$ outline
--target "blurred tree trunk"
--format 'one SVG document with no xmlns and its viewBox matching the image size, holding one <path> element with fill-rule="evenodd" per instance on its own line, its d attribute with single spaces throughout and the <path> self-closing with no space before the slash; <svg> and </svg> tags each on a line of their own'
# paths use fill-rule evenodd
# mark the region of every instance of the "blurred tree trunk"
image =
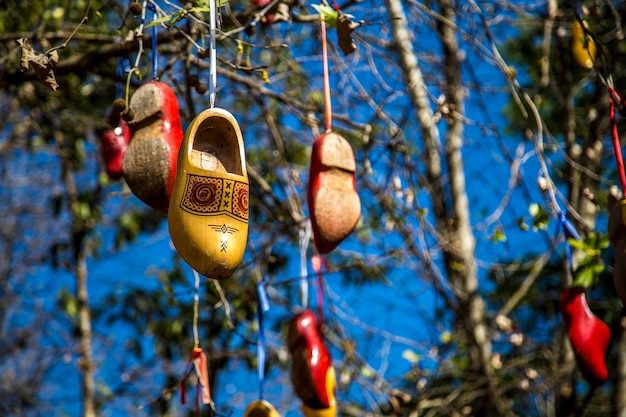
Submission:
<svg viewBox="0 0 626 417">
<path fill-rule="evenodd" d="M 426 167 L 429 183 L 432 188 L 429 192 L 438 229 L 441 233 L 440 240 L 446 271 L 457 300 L 456 316 L 457 322 L 467 343 L 470 362 L 470 371 L 478 375 L 476 387 L 483 394 L 478 394 L 472 408 L 472 414 L 485 416 L 503 413 L 503 407 L 496 395 L 491 364 L 491 342 L 485 322 L 485 305 L 478 288 L 478 281 L 475 260 L 475 243 L 470 220 L 462 151 L 464 126 L 464 89 L 462 84 L 457 35 L 455 28 L 456 15 L 452 2 L 445 0 L 438 1 L 440 17 L 437 21 L 437 32 L 443 47 L 444 85 L 445 99 L 450 113 L 444 115 L 448 124 L 446 132 L 444 153 L 449 182 L 448 187 L 444 187 L 442 175 L 443 170 L 440 153 L 440 137 L 428 99 L 423 78 L 407 27 L 407 20 L 400 0 L 388 0 L 390 15 L 393 25 L 393 34 L 407 81 L 410 97 L 416 109 L 425 150 Z M 446 201 L 451 202 L 451 207 L 446 207 Z"/>
<path fill-rule="evenodd" d="M 95 396 L 96 392 L 94 375 L 95 369 L 92 352 L 92 342 L 91 315 L 88 297 L 87 283 L 88 279 L 86 255 L 85 250 L 81 249 L 79 255 L 76 260 L 76 295 L 78 303 L 80 348 L 80 359 L 81 383 L 83 396 L 82 400 L 83 408 L 83 417 L 96 417 Z"/>
<path fill-rule="evenodd" d="M 570 54 L 570 43 L 569 36 L 563 36 L 563 29 L 565 25 L 561 23 L 557 25 L 553 33 L 546 33 L 545 36 L 554 37 L 555 41 L 554 49 L 558 58 L 554 60 L 551 71 L 550 84 L 562 114 L 561 126 L 565 144 L 565 151 L 569 158 L 574 161 L 579 160 L 581 148 L 576 139 L 576 122 L 575 115 L 572 66 Z M 576 411 L 576 392 L 575 388 L 577 367 L 573 351 L 566 331 L 562 330 L 559 334 L 554 346 L 559 351 L 555 354 L 558 359 L 558 370 L 563 376 L 561 384 L 556 388 L 555 397 L 555 416 L 570 416 Z M 568 201 L 572 207 L 578 207 L 581 196 L 581 185 L 580 171 L 571 164 L 566 164 L 566 175 L 568 186 Z M 573 278 L 569 270 L 569 263 L 565 259 L 562 263 L 561 286 L 562 290 L 571 286 Z M 563 14 L 563 4 L 553 0 L 550 3 L 548 20 L 555 20 Z M 582 253 L 574 249 L 572 252 L 574 269 Z M 545 61 L 550 62 L 549 50 L 543 57 Z M 575 220 L 576 227 L 579 231 L 581 222 Z"/>
<path fill-rule="evenodd" d="M 82 417 L 96 417 L 95 397 L 96 393 L 95 380 L 95 366 L 93 358 L 91 316 L 88 293 L 88 274 L 87 263 L 88 249 L 86 245 L 86 236 L 90 228 L 89 223 L 84 214 L 79 197 L 79 193 L 73 173 L 71 159 L 62 145 L 60 151 L 62 163 L 62 173 L 70 208 L 72 231 L 71 230 L 73 262 L 73 273 L 75 277 L 75 295 L 78 309 L 77 314 L 78 318 L 77 329 L 79 340 L 79 359 L 78 366 L 80 377 L 82 412 Z"/>
</svg>

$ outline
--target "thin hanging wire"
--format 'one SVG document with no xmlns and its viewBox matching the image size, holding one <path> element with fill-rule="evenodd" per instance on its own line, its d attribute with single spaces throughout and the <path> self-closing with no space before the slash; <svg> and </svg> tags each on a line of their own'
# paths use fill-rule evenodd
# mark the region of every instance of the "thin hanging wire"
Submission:
<svg viewBox="0 0 626 417">
<path fill-rule="evenodd" d="M 210 108 L 213 108 L 215 104 L 216 89 L 217 81 L 216 50 L 216 33 L 217 27 L 216 8 L 217 10 L 216 0 L 210 0 L 210 57 L 210 77 L 209 88 Z"/>
<path fill-rule="evenodd" d="M 311 229 L 308 221 L 300 226 L 299 233 L 300 261 L 300 282 L 301 304 L 304 309 L 308 309 L 308 280 L 307 257 L 307 252 L 311 234 Z"/>
</svg>

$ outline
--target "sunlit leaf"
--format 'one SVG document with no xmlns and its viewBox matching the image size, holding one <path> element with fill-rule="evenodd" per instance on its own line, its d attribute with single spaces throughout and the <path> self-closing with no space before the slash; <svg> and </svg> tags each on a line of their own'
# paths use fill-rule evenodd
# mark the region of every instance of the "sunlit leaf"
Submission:
<svg viewBox="0 0 626 417">
<path fill-rule="evenodd" d="M 335 28 L 337 25 L 337 20 L 339 15 L 338 11 L 329 6 L 323 5 L 319 5 L 313 4 L 313 6 L 320 15 L 329 28 Z"/>
<path fill-rule="evenodd" d="M 420 355 L 409 349 L 407 349 L 402 352 L 402 358 L 413 364 L 417 363 L 420 359 Z"/>
</svg>

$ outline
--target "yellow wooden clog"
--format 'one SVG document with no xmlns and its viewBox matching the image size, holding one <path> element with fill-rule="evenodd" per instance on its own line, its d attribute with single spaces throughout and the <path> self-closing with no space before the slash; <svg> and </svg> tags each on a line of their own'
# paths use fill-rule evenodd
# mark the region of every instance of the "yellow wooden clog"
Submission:
<svg viewBox="0 0 626 417">
<path fill-rule="evenodd" d="M 584 32 L 587 27 L 587 23 L 583 20 L 584 28 L 579 21 L 574 21 L 571 26 L 571 50 L 575 62 L 582 67 L 589 70 L 593 69 L 597 51 L 596 45 L 592 37 Z"/>
<path fill-rule="evenodd" d="M 249 404 L 244 413 L 244 417 L 280 417 L 280 415 L 270 403 L 264 400 L 256 400 Z"/>
<path fill-rule="evenodd" d="M 248 230 L 248 209 L 249 185 L 246 167 L 243 139 L 239 126 L 233 115 L 224 109 L 212 108 L 203 111 L 193 119 L 186 132 L 178 154 L 177 173 L 168 213 L 168 225 L 173 244 L 181 256 L 193 269 L 210 278 L 221 280 L 229 277 L 242 260 L 246 245 Z"/>
</svg>

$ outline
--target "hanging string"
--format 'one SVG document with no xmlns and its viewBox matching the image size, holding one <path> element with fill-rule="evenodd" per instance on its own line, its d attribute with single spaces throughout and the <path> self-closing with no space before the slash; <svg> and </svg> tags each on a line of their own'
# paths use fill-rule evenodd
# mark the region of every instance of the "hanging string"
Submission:
<svg viewBox="0 0 626 417">
<path fill-rule="evenodd" d="M 331 101 L 329 77 L 329 71 L 327 46 L 326 25 L 323 15 L 321 17 L 322 54 L 323 66 L 323 81 L 324 103 L 325 113 L 326 133 L 329 133 L 331 131 L 332 121 L 332 114 Z"/>
<path fill-rule="evenodd" d="M 327 270 L 328 266 L 325 259 L 319 254 L 314 254 L 311 259 L 312 268 L 316 274 L 316 294 L 318 313 L 320 327 L 324 321 L 324 306 L 323 285 L 323 281 L 322 266 Z"/>
<path fill-rule="evenodd" d="M 609 96 L 609 114 L 612 138 L 617 166 L 623 193 L 626 193 L 626 176 L 622 154 L 619 135 L 615 115 L 615 104 L 616 98 L 619 103 L 623 102 L 620 94 L 610 86 L 608 86 Z"/>
<path fill-rule="evenodd" d="M 210 0 L 210 48 L 209 52 L 210 66 L 209 97 L 210 101 L 210 108 L 213 108 L 215 104 L 216 89 L 217 81 L 216 50 L 216 33 L 217 27 L 216 20 L 216 0 Z"/>
<path fill-rule="evenodd" d="M 265 369 L 266 354 L 265 347 L 265 342 L 263 318 L 263 313 L 269 310 L 269 303 L 267 293 L 266 291 L 267 279 L 265 278 L 257 284 L 257 291 L 259 303 L 257 311 L 258 315 L 258 330 L 257 353 L 257 366 L 259 390 L 259 399 L 263 400 L 263 388 Z"/>
<path fill-rule="evenodd" d="M 200 417 L 200 397 L 203 404 L 212 404 L 209 385 L 208 372 L 208 362 L 205 354 L 203 350 L 199 345 L 198 325 L 199 311 L 199 298 L 200 276 L 198 272 L 193 270 L 195 280 L 194 285 L 193 310 L 193 329 L 194 347 L 185 367 L 180 383 L 180 392 L 181 404 L 186 404 L 186 379 L 193 368 L 198 379 L 196 390 L 196 415 Z"/>
<path fill-rule="evenodd" d="M 300 282 L 301 304 L 304 309 L 308 308 L 308 280 L 307 257 L 308 246 L 310 241 L 311 233 L 310 223 L 307 222 L 301 226 L 299 232 L 300 260 Z"/>
<path fill-rule="evenodd" d="M 157 34 L 158 36 L 157 27 L 158 25 L 154 24 L 152 28 L 152 57 L 153 77 L 156 81 L 158 74 L 158 62 L 157 41 Z M 153 22 L 157 21 L 158 17 L 156 9 L 154 5 L 151 2 L 149 8 L 153 10 Z"/>
</svg>

